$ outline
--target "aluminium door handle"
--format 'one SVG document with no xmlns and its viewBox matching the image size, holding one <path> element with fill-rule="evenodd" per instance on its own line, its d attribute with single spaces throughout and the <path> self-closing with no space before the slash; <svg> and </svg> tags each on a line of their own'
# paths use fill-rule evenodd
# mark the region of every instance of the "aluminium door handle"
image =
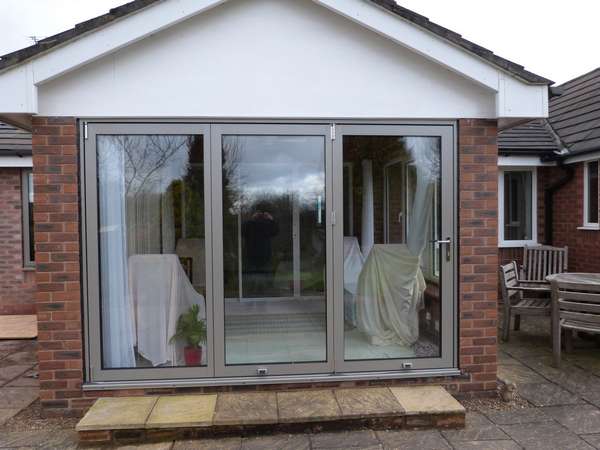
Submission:
<svg viewBox="0 0 600 450">
<path fill-rule="evenodd" d="M 449 261 L 451 260 L 451 252 L 450 254 L 452 241 L 450 237 L 445 238 L 447 239 L 442 240 L 438 240 L 432 241 L 440 245 L 444 244 L 445 248 L 446 260 Z"/>
</svg>

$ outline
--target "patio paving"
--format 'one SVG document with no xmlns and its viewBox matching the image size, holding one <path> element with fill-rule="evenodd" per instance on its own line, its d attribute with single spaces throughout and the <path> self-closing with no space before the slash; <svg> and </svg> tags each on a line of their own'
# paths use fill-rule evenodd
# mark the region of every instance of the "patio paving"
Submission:
<svg viewBox="0 0 600 450">
<path fill-rule="evenodd" d="M 523 408 L 507 410 L 478 407 L 467 412 L 465 428 L 460 430 L 371 430 L 367 429 L 334 432 L 283 434 L 191 440 L 172 440 L 166 442 L 105 447 L 81 446 L 73 429 L 62 429 L 31 431 L 13 431 L 0 426 L 0 449 L 13 448 L 51 449 L 108 448 L 152 450 L 173 450 L 312 449 L 417 449 L 421 450 L 474 449 L 496 450 L 531 449 L 600 449 L 600 346 L 594 341 L 577 339 L 575 352 L 564 354 L 564 362 L 560 370 L 551 367 L 550 343 L 546 323 L 542 320 L 527 318 L 522 321 L 522 331 L 512 332 L 510 343 L 500 345 L 499 362 L 499 376 L 516 384 L 518 394 L 527 399 Z M 36 369 L 31 362 L 35 347 L 30 344 L 0 341 L 0 373 L 15 377 L 10 380 L 3 378 L 0 382 L 0 392 L 5 389 L 9 392 L 22 385 L 22 393 L 31 390 L 36 393 L 37 380 L 26 376 Z M 299 398 L 295 395 L 284 395 L 276 400 L 283 418 L 288 414 L 287 410 L 300 412 L 309 419 L 338 413 L 333 396 L 329 394 L 315 397 Z M 407 412 L 417 405 L 411 397 L 406 397 L 403 406 Z M 4 408 L 0 399 L 0 424 L 3 413 L 13 415 L 16 409 Z M 386 404 L 390 399 L 384 396 L 379 400 Z M 228 404 L 233 409 L 240 405 Z"/>
</svg>

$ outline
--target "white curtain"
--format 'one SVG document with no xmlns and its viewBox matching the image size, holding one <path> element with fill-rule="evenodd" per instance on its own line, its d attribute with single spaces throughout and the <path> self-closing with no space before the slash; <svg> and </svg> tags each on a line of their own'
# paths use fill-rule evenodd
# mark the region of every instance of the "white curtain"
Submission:
<svg viewBox="0 0 600 450">
<path fill-rule="evenodd" d="M 413 196 L 413 203 L 409 215 L 409 230 L 406 242 L 409 249 L 413 255 L 420 257 L 427 243 L 430 232 L 430 223 L 433 205 L 433 199 L 435 184 L 439 176 L 439 138 L 419 137 L 404 137 L 406 147 L 411 157 L 416 173 L 416 184 Z"/>
<path fill-rule="evenodd" d="M 362 226 L 361 233 L 362 253 L 365 258 L 369 255 L 370 251 L 374 244 L 374 204 L 373 181 L 373 169 L 371 160 L 362 160 L 362 178 L 363 182 L 362 199 Z"/>
<path fill-rule="evenodd" d="M 123 153 L 119 147 L 114 145 L 109 136 L 99 136 L 98 141 L 98 172 L 99 183 L 98 196 L 100 220 L 99 240 L 101 260 L 101 282 L 103 363 L 108 368 L 135 367 L 133 323 L 128 296 L 127 263 L 124 170 Z"/>
</svg>

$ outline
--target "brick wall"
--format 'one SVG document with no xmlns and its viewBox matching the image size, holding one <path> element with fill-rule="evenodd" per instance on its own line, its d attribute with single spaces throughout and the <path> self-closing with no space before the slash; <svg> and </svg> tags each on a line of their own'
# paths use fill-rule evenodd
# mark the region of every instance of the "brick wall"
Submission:
<svg viewBox="0 0 600 450">
<path fill-rule="evenodd" d="M 22 211 L 21 168 L 0 168 L 0 229 L 0 314 L 35 314 L 34 296 L 35 286 L 34 272 L 30 269 L 24 269 L 23 258 L 22 227 L 23 227 Z"/>
<path fill-rule="evenodd" d="M 80 295 L 78 173 L 76 122 L 70 118 L 49 118 L 33 117 L 33 151 L 35 206 L 34 211 L 37 285 L 36 300 L 38 312 L 38 348 L 40 391 L 40 399 L 47 415 L 77 413 L 73 408 L 73 399 L 81 396 L 81 385 L 83 377 L 81 299 Z"/>
<path fill-rule="evenodd" d="M 40 397 L 46 415 L 80 415 L 98 396 L 126 396 L 162 393 L 190 392 L 190 388 L 142 389 L 82 392 L 83 366 L 79 250 L 78 167 L 76 125 L 75 119 L 34 117 L 33 125 L 34 180 L 36 192 L 36 210 L 37 300 L 39 328 Z M 460 367 L 465 372 L 461 377 L 361 382 L 354 383 L 358 385 L 429 383 L 443 384 L 455 393 L 493 392 L 496 388 L 497 296 L 497 166 L 496 121 L 460 120 L 459 125 L 460 229 L 459 280 Z M 272 389 L 296 388 L 307 385 L 295 384 L 287 386 L 278 385 L 199 388 L 194 391 Z M 313 387 L 348 386 L 348 382 L 341 383 L 316 383 Z"/>
<path fill-rule="evenodd" d="M 583 162 L 570 165 L 574 170 L 573 179 L 554 194 L 553 229 L 553 245 L 561 247 L 569 246 L 569 270 L 583 272 L 600 272 L 600 231 L 579 230 L 583 222 L 583 187 L 584 179 Z M 538 227 L 538 243 L 547 243 L 544 230 L 545 222 L 544 212 L 545 206 L 545 188 L 564 176 L 563 170 L 556 167 L 538 167 L 538 208 L 537 213 Z M 500 259 L 503 263 L 515 260 L 522 264 L 523 248 L 502 248 L 500 252 Z"/>
<path fill-rule="evenodd" d="M 459 121 L 459 235 L 460 242 L 459 261 L 460 367 L 471 376 L 469 382 L 459 385 L 460 391 L 475 391 L 496 389 L 497 355 L 497 288 L 498 284 L 497 209 L 497 132 L 496 121 L 463 119 Z"/>
</svg>

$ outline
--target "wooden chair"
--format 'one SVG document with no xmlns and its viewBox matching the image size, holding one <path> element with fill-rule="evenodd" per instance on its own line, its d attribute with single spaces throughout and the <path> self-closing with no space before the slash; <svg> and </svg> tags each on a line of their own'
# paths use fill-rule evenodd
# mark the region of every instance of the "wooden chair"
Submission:
<svg viewBox="0 0 600 450">
<path fill-rule="evenodd" d="M 518 277 L 518 272 L 517 263 L 514 261 L 508 264 L 500 266 L 500 273 L 501 285 L 504 307 L 504 315 L 502 337 L 503 341 L 508 341 L 509 337 L 511 315 L 515 315 L 515 329 L 519 330 L 520 315 L 527 315 L 546 316 L 550 317 L 551 313 L 551 302 L 547 295 L 542 297 L 532 298 L 525 297 L 523 293 L 530 292 L 540 294 L 549 294 L 549 287 L 520 281 Z"/>
<path fill-rule="evenodd" d="M 568 270 L 568 247 L 563 248 L 541 245 L 536 246 L 524 246 L 523 265 L 520 280 L 532 283 L 542 283 L 547 284 L 546 277 L 553 274 L 567 272 Z"/>
<path fill-rule="evenodd" d="M 552 328 L 554 365 L 559 368 L 561 361 L 561 335 L 563 328 L 565 332 L 565 351 L 572 352 L 572 346 L 573 331 L 582 331 L 588 333 L 600 334 L 600 285 L 569 283 L 552 281 Z"/>
</svg>

